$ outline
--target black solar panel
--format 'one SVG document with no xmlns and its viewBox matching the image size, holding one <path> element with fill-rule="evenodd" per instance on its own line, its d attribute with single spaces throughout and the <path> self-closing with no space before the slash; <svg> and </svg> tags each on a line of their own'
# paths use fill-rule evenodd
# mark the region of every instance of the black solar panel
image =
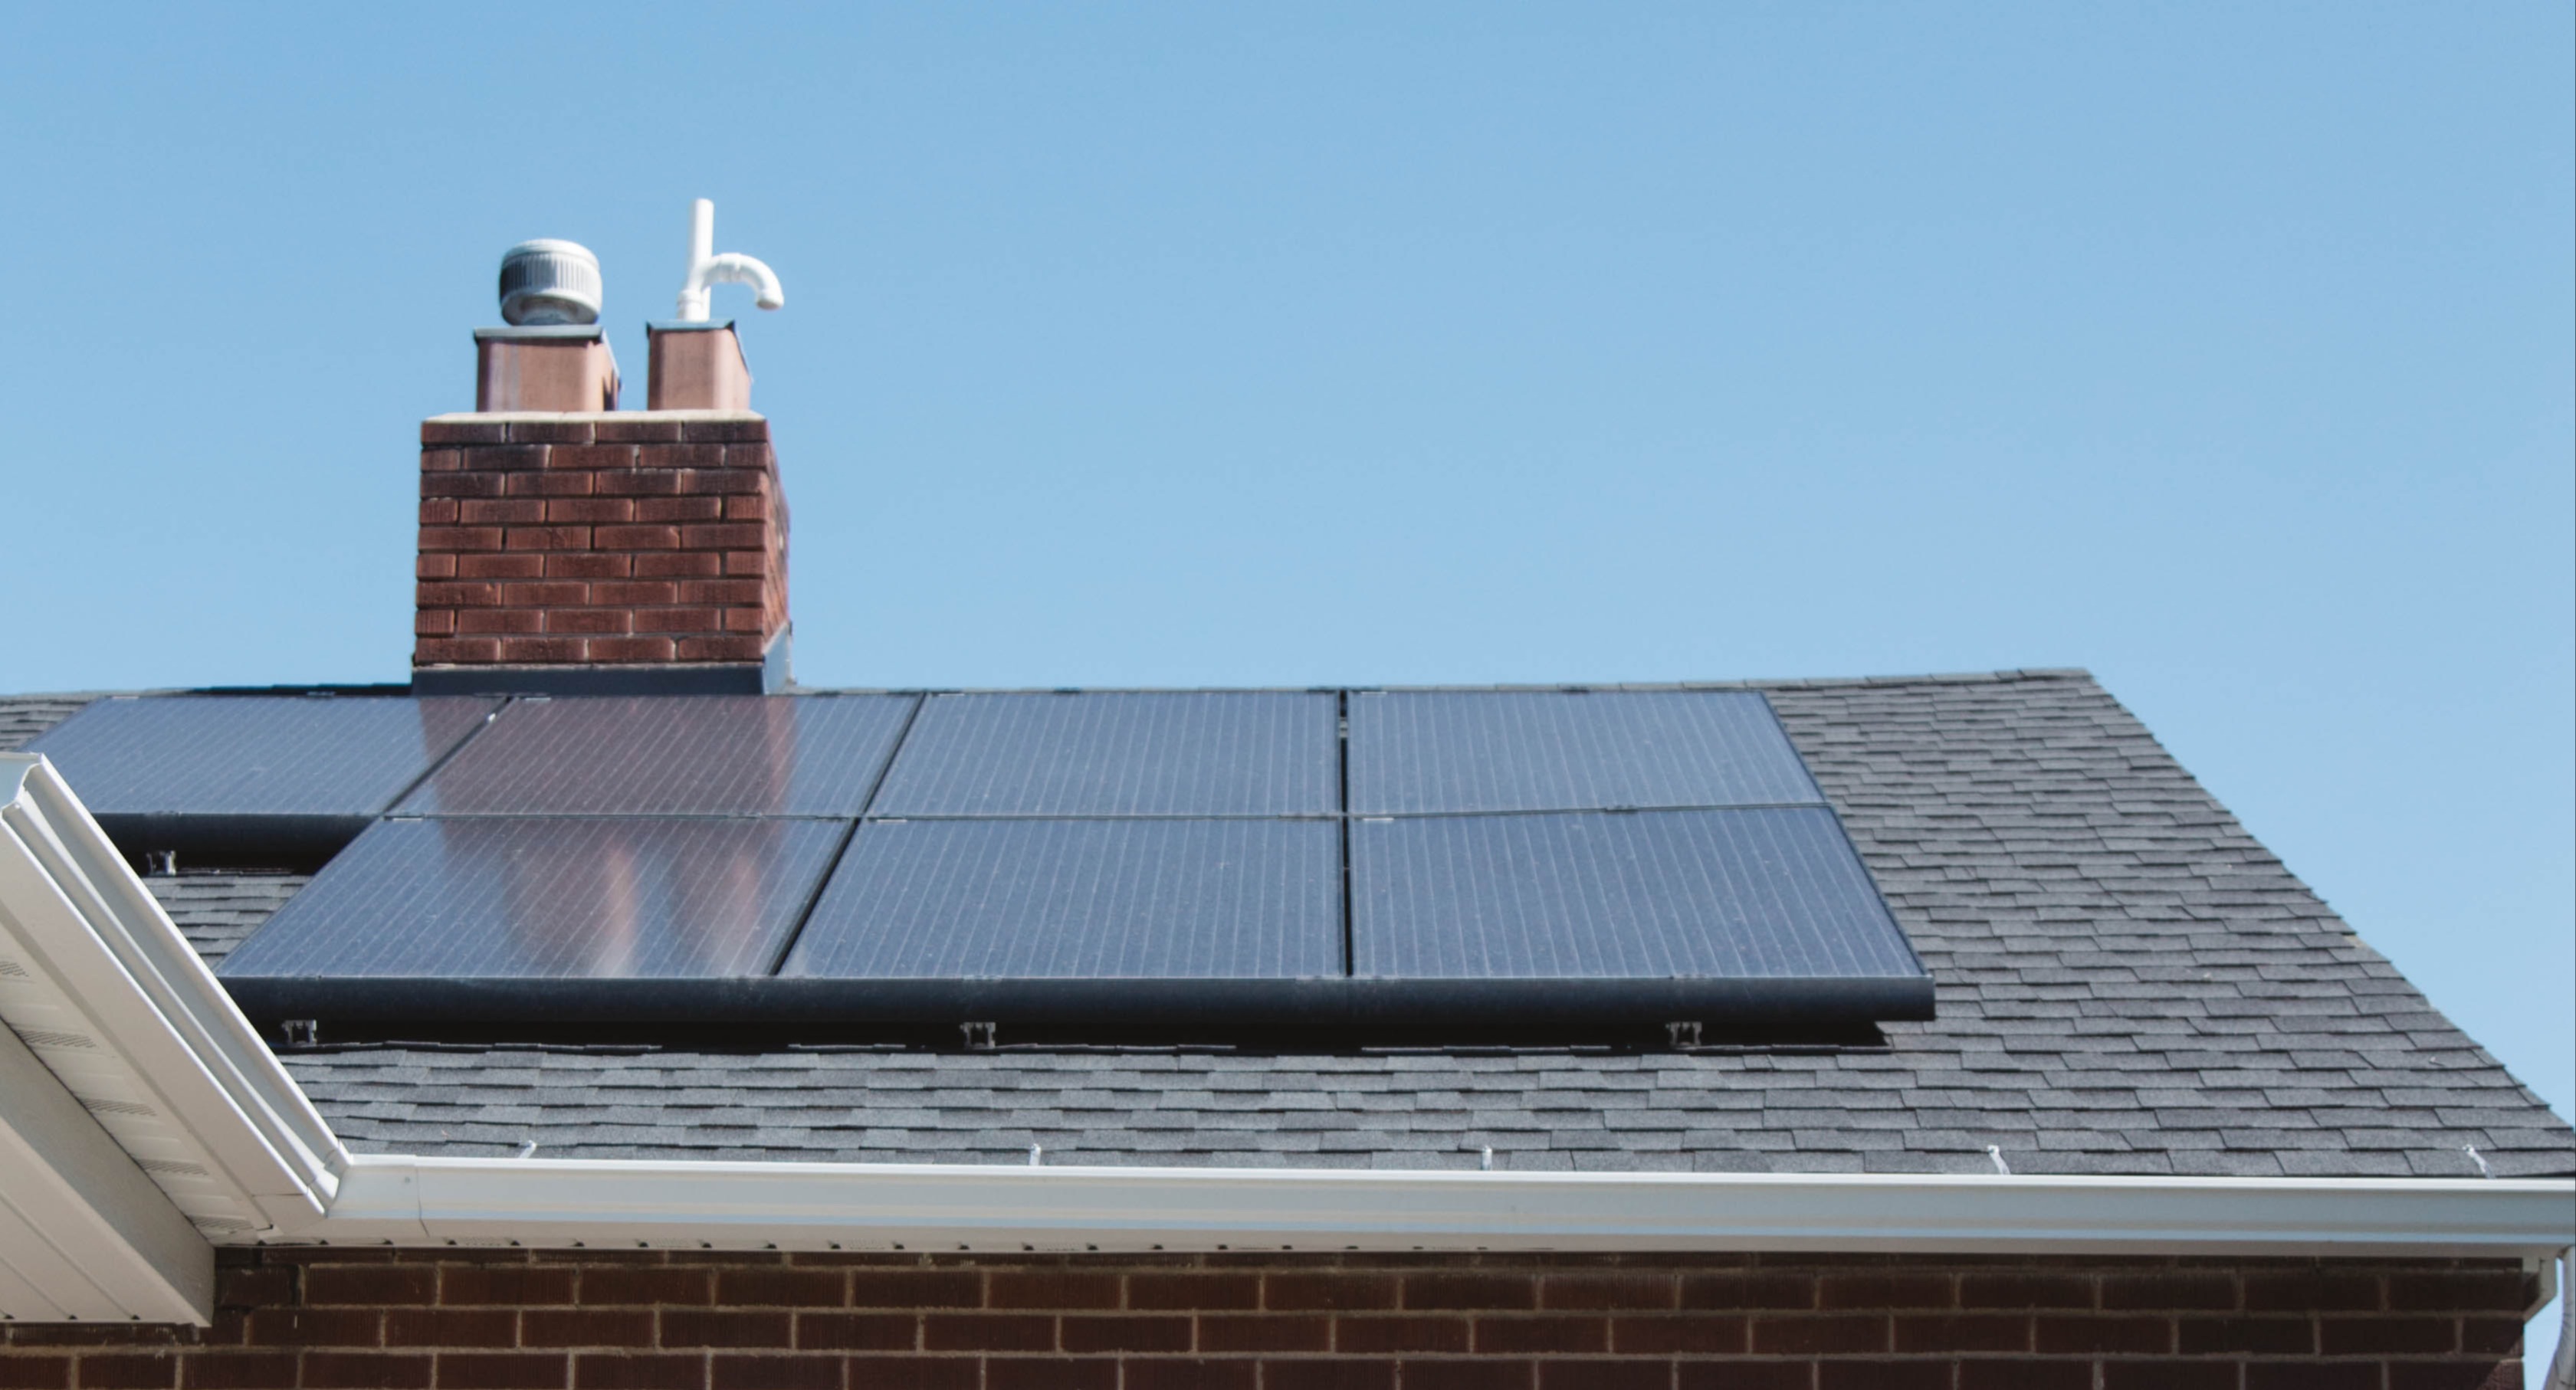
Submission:
<svg viewBox="0 0 2576 1390">
<path fill-rule="evenodd" d="M 487 699 L 300 696 L 182 696 L 114 698 L 97 701 L 31 743 L 29 750 L 47 755 L 106 830 L 128 848 L 327 849 L 346 841 L 482 723 L 499 702 Z"/>
<path fill-rule="evenodd" d="M 405 801 L 401 811 L 431 815 L 550 814 L 857 816 L 918 699 L 912 696 L 745 696 L 520 699 L 505 709 L 490 729 Z"/>
<path fill-rule="evenodd" d="M 1363 820 L 1353 825 L 1353 974 L 1396 979 L 1922 979 L 1923 971 L 1828 808 L 1472 816 Z"/>
<path fill-rule="evenodd" d="M 370 828 L 225 961 L 220 973 L 230 983 L 314 978 L 396 980 L 654 979 L 755 976 L 769 973 L 847 827 L 831 821 L 672 818 L 515 818 L 384 821 Z"/>
<path fill-rule="evenodd" d="M 1819 804 L 1824 800 L 1761 694 L 1741 691 L 1443 692 L 1359 692 L 1350 696 L 1349 807 L 1357 815 Z"/>
<path fill-rule="evenodd" d="M 1342 975 L 1338 826 L 1325 820 L 961 820 L 864 824 L 823 894 L 783 973 L 790 976 L 910 979 L 1292 979 Z"/>
<path fill-rule="evenodd" d="M 1331 694 L 1249 692 L 1103 693 L 1061 694 L 955 694 L 929 696 L 877 800 L 875 813 L 888 816 L 1252 816 L 1329 815 L 1340 809 L 1336 697 Z"/>
</svg>

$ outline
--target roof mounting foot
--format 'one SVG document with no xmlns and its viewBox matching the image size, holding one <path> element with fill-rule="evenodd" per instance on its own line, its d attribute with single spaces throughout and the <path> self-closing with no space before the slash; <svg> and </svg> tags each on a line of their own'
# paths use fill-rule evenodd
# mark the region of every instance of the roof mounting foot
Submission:
<svg viewBox="0 0 2576 1390">
<path fill-rule="evenodd" d="M 980 1050 L 990 1050 L 998 1046 L 998 1024 L 994 1022 L 966 1022 L 959 1026 L 968 1048 Z"/>
<path fill-rule="evenodd" d="M 1700 1047 L 1702 1040 L 1702 1023 L 1698 1021 L 1677 1021 L 1664 1024 L 1670 1045 L 1675 1048 Z"/>
<path fill-rule="evenodd" d="M 281 1027 L 286 1044 L 290 1046 L 313 1046 L 318 1044 L 318 1021 L 311 1019 L 289 1019 L 283 1021 Z"/>
</svg>

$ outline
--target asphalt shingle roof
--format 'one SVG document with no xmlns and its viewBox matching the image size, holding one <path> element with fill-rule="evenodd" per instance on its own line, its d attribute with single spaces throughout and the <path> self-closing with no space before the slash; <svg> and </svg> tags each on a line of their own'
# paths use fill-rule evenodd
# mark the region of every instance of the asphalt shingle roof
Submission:
<svg viewBox="0 0 2576 1390">
<path fill-rule="evenodd" d="M 2020 1173 L 2477 1176 L 2472 1145 L 2499 1176 L 2576 1174 L 2576 1134 L 2447 1020 L 2237 823 L 2108 693 L 2081 671 L 1762 685 L 1939 985 L 1938 1021 L 1886 1026 L 1887 1047 L 1626 1052 L 1577 1049 L 1264 1053 L 1174 1049 L 677 1049 L 375 1044 L 288 1052 L 285 1061 L 345 1139 L 365 1152 L 512 1152 L 531 1139 L 549 1156 L 1024 1162 L 1033 1142 L 1059 1163 L 1465 1167 L 1486 1147 L 1510 1170 L 1991 1172 L 1990 1145 Z M 301 883 L 284 875 L 152 879 L 153 889 L 203 953 L 218 957 Z M 0 748 L 31 738 L 79 700 L 0 700 Z"/>
</svg>

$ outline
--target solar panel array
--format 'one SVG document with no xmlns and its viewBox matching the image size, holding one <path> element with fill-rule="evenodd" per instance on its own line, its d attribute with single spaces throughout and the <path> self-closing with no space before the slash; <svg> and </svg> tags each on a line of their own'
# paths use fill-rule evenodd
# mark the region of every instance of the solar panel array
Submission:
<svg viewBox="0 0 2576 1390">
<path fill-rule="evenodd" d="M 238 997 L 267 1016 L 343 1015 L 881 1020 L 974 1007 L 1029 1021 L 1184 1013 L 1252 1024 L 1577 1015 L 1600 1023 L 1797 1016 L 1819 1023 L 1929 1015 L 1930 983 L 1765 700 L 1750 691 L 1123 692 L 311 701 L 373 707 L 369 730 L 411 719 L 412 759 L 385 758 L 382 730 L 301 768 L 293 738 L 259 726 L 292 774 L 330 785 L 375 822 L 222 966 Z M 250 804 L 225 756 L 170 745 L 204 733 L 207 715 L 159 710 L 64 724 L 141 787 L 215 806 Z M 290 781 L 261 763 L 246 783 L 265 794 Z M 155 781 L 154 763 L 186 767 L 197 780 Z M 260 716 L 321 746 L 282 709 Z"/>
</svg>

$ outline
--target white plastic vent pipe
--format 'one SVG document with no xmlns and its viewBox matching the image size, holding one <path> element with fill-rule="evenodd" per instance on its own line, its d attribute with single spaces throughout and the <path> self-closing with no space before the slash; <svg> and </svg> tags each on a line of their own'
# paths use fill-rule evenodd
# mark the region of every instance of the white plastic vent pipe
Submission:
<svg viewBox="0 0 2576 1390">
<path fill-rule="evenodd" d="M 677 320 L 684 322 L 704 322 L 710 319 L 711 287 L 718 283 L 742 284 L 754 288 L 756 306 L 764 311 L 782 308 L 785 294 L 777 276 L 763 261 L 740 253 L 715 254 L 712 250 L 713 205 L 710 199 L 694 199 L 691 209 L 689 262 L 677 303 Z"/>
</svg>

